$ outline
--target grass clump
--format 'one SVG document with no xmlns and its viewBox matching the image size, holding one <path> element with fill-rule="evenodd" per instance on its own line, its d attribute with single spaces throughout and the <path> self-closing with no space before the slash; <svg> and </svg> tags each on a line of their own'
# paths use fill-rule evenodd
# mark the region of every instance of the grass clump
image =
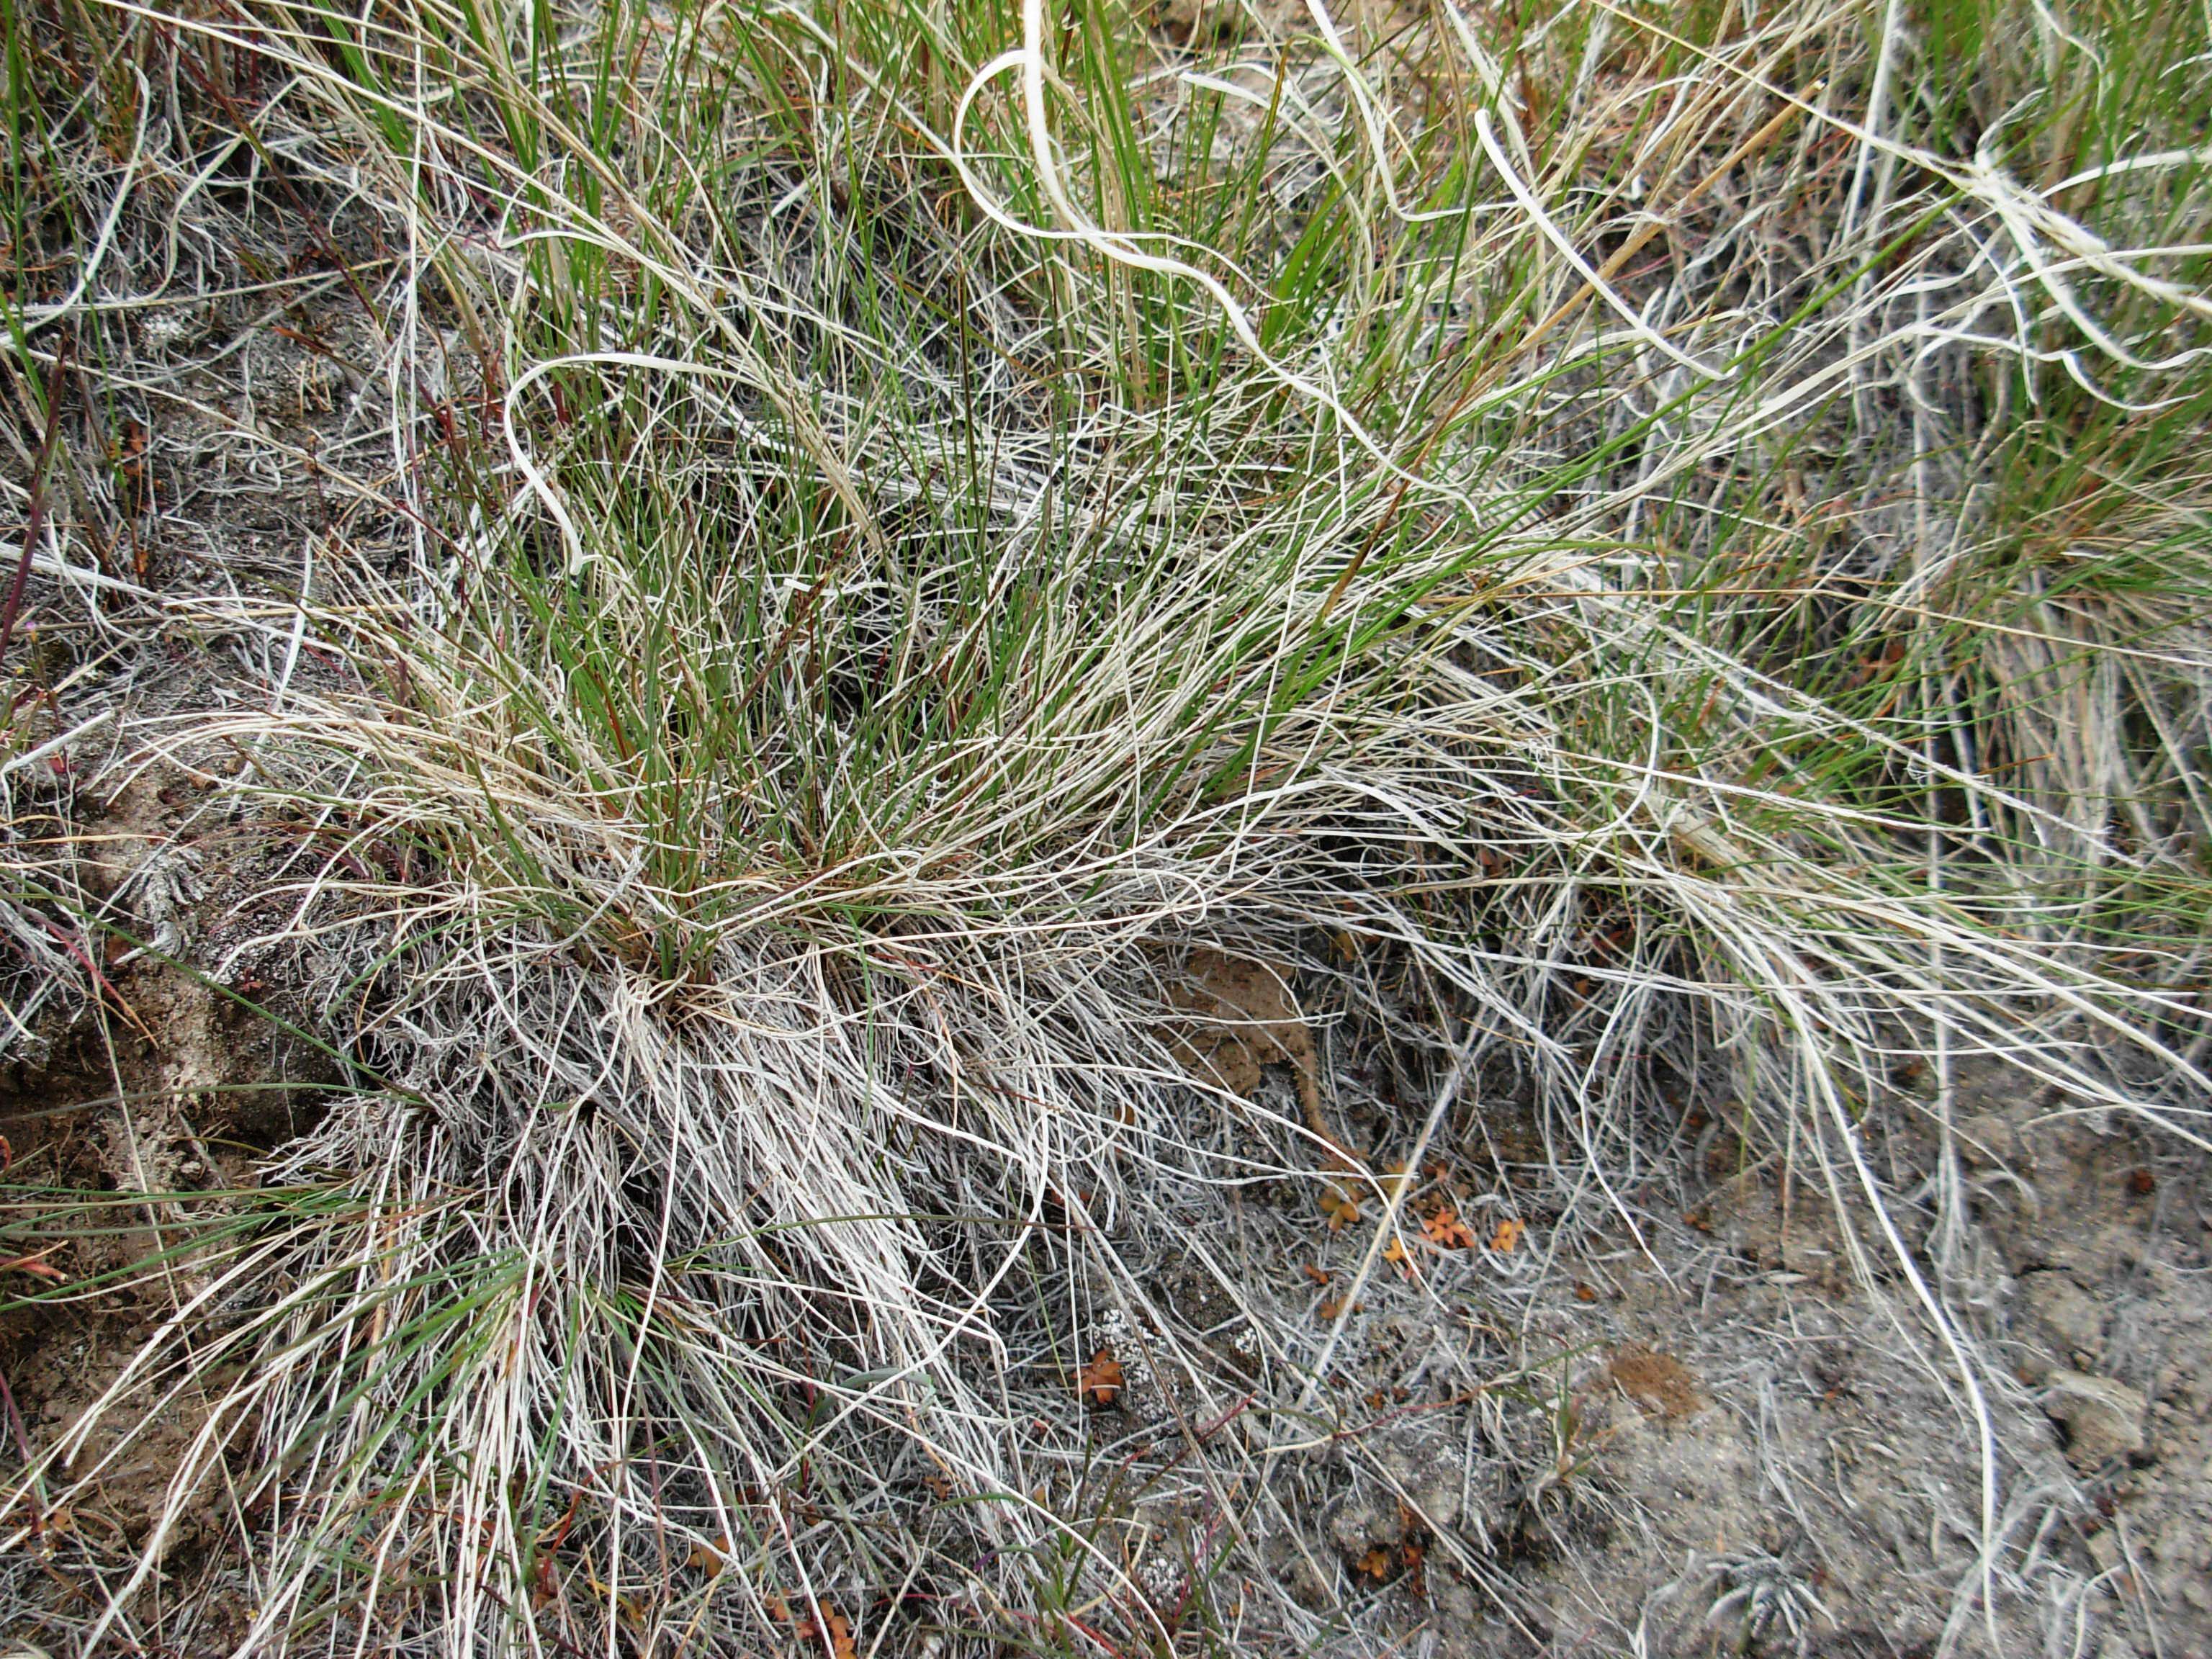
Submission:
<svg viewBox="0 0 2212 1659">
<path fill-rule="evenodd" d="M 182 412 L 161 316 L 182 257 L 245 289 L 199 216 L 277 224 L 348 321 L 337 442 L 279 453 L 323 501 L 319 564 L 270 605 L 205 586 L 172 610 L 259 643 L 268 696 L 137 728 L 189 772 L 228 751 L 224 800 L 299 827 L 280 921 L 236 950 L 292 950 L 356 1086 L 278 1152 L 115 1389 L 194 1389 L 202 1417 L 155 1534 L 81 1627 L 99 1640 L 130 1625 L 174 1525 L 221 1480 L 252 1565 L 242 1651 L 332 1644 L 428 1650 L 745 1651 L 796 1635 L 839 1650 L 840 1604 L 877 1608 L 870 1651 L 969 1638 L 1161 1648 L 1316 1634 L 1294 1602 L 1216 1605 L 1268 1504 L 1274 1452 L 1316 1430 L 1352 1297 L 1322 1334 L 1271 1317 L 1247 1266 L 1206 1245 L 1255 1183 L 1310 1177 L 1383 1220 L 1486 1065 L 1527 1079 L 1575 1219 L 1600 1224 L 1693 1098 L 1741 1102 L 1747 1144 L 1815 1169 L 1980 1393 L 1933 1244 L 1907 1243 L 1863 1143 L 1905 1061 L 1933 1058 L 1939 1133 L 1960 1058 L 2001 1054 L 2073 1095 L 2198 1134 L 2202 1105 L 2203 336 L 2203 18 L 2051 20 L 2033 7 L 1358 10 L 1205 8 L 1164 21 L 1122 9 L 427 4 L 82 9 L 9 24 L 12 349 L 27 380 L 78 338 L 86 410 Z M 1074 1376 L 1108 1312 L 1153 1331 L 1186 1376 L 1163 1443 L 1214 1519 L 1171 1595 L 1115 1558 Z M 1324 1105 L 1249 1098 L 1188 1060 L 1194 959 L 1259 967 L 1332 1030 L 1325 1054 L 1386 1053 L 1399 1084 L 1349 1130 L 1333 1068 L 1309 1076 Z M 1158 1274 L 1185 1252 L 1249 1330 L 1250 1376 L 1179 1340 Z M 96 1479 L 77 1434 L 37 1463 L 43 1505 Z M 1964 83 L 1937 73 L 1942 41 L 1981 55 Z"/>
</svg>

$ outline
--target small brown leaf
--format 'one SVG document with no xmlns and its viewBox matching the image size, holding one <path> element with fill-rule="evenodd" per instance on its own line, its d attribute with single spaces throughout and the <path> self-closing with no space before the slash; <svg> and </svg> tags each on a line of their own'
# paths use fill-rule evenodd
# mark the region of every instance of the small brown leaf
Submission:
<svg viewBox="0 0 2212 1659">
<path fill-rule="evenodd" d="M 1326 1286 L 1332 1282 L 1333 1274 L 1310 1263 L 1302 1264 L 1302 1271 L 1317 1285 Z"/>
<path fill-rule="evenodd" d="M 1356 1564 L 1357 1571 L 1379 1583 L 1390 1576 L 1394 1565 L 1392 1553 L 1387 1547 L 1376 1547 L 1369 1550 Z"/>
<path fill-rule="evenodd" d="M 1500 1254 L 1510 1253 L 1519 1243 L 1525 1231 L 1525 1224 L 1519 1219 L 1509 1218 L 1499 1222 L 1490 1242 L 1490 1249 Z"/>
<path fill-rule="evenodd" d="M 793 1633 L 803 1644 L 826 1644 L 834 1659 L 857 1659 L 857 1650 L 848 1621 L 828 1598 L 820 1598 L 816 1601 L 814 1614 L 799 1622 Z"/>
<path fill-rule="evenodd" d="M 1479 1242 L 1477 1236 L 1460 1219 L 1451 1206 L 1448 1205 L 1440 1207 L 1422 1222 L 1423 1234 L 1432 1243 L 1443 1249 L 1474 1249 Z"/>
<path fill-rule="evenodd" d="M 1080 1370 L 1078 1380 L 1078 1395 L 1085 1403 L 1100 1407 L 1111 1407 L 1117 1401 L 1124 1386 L 1123 1370 L 1109 1348 L 1102 1347 Z"/>
<path fill-rule="evenodd" d="M 1329 1231 L 1333 1233 L 1339 1232 L 1347 1226 L 1356 1224 L 1361 1220 L 1361 1212 L 1356 1199 L 1341 1188 L 1331 1186 L 1325 1188 L 1320 1200 L 1320 1207 L 1328 1221 Z"/>
</svg>

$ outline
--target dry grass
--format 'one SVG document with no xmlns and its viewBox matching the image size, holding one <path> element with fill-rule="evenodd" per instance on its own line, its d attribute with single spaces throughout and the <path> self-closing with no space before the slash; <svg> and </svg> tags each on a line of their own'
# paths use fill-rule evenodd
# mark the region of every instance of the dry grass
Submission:
<svg viewBox="0 0 2212 1659">
<path fill-rule="evenodd" d="M 1350 1191 L 1380 1258 L 1433 1136 L 1501 1071 L 1534 1091 L 1571 1225 L 1617 1216 L 1689 1100 L 1741 1102 L 1747 1146 L 1822 1182 L 1952 1368 L 1984 1443 L 1985 1598 L 2002 1564 L 2002 1453 L 1945 1278 L 1960 1209 L 1948 1081 L 1964 1056 L 2005 1055 L 2079 1104 L 2203 1133 L 2205 333 L 2203 21 L 1997 7 L 1218 10 L 1164 29 L 1111 7 L 521 9 L 70 6 L 9 22 L 13 363 L 26 400 L 72 342 L 70 505 L 32 550 L 40 653 L 9 717 L 10 776 L 78 719 L 123 707 L 117 774 L 156 754 L 289 839 L 271 921 L 198 964 L 219 979 L 282 957 L 359 1084 L 225 1205 L 107 1414 L 199 1401 L 162 1523 L 111 1568 L 70 1639 L 143 1642 L 166 1529 L 223 1494 L 254 1650 L 753 1651 L 805 1626 L 836 1646 L 820 1600 L 886 1607 L 868 1651 L 996 1638 L 1120 1650 L 1323 1639 L 1314 1613 L 1282 1595 L 1214 1598 L 1261 1557 L 1291 1448 L 1334 1426 L 1322 1398 L 1362 1284 L 1317 1328 L 1264 1284 L 1246 1188 L 1288 1178 Z M 1278 969 L 1328 1033 L 1324 1117 L 1192 1074 L 1187 964 L 1201 948 Z M 1423 1360 L 1440 1395 L 1534 1403 L 1522 1527 L 1581 1502 L 1571 1422 L 1480 1343 Z M 1908 1237 L 1864 1142 L 1914 1059 L 1932 1062 L 1943 1156 L 1933 1231 Z M 1176 1378 L 1160 1430 L 1117 1457 L 1070 1398 L 1109 1319 Z M 8 924 L 36 955 L 13 1016 L 78 981 L 50 939 L 128 926 L 19 860 Z M 198 640 L 244 664 L 252 696 L 147 712 L 156 640 Z M 1163 1592 L 1117 1528 L 1164 1492 L 1211 1517 Z M 23 1516 L 91 1489 L 97 1412 L 40 1455 L 15 1492 Z M 1792 1629 L 1803 1610 L 1748 1558 L 1711 1591 Z M 256 539 L 224 492 L 313 501 L 313 532 Z M 1160 1277 L 1183 1257 L 1234 1316 L 1201 1340 Z M 185 519 L 212 528 L 205 560 L 132 563 L 138 537 Z M 1356 1175 L 1326 1131 L 1358 1103 L 1375 1127 Z M 1497 1553 L 1470 1526 L 1438 1534 L 1479 1577 Z M 1354 1055 L 1394 1080 L 1355 1103 Z"/>
</svg>

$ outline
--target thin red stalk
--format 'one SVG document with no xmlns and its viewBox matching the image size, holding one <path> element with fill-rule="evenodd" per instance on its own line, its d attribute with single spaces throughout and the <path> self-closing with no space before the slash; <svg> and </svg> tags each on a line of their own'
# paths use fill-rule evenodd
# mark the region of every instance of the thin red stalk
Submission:
<svg viewBox="0 0 2212 1659">
<path fill-rule="evenodd" d="M 0 660 L 3 660 L 21 611 L 36 544 L 45 518 L 46 486 L 60 430 L 60 394 L 69 348 L 65 340 L 58 346 L 47 383 L 45 415 L 46 427 L 30 485 L 30 495 L 21 556 L 0 617 Z"/>
</svg>

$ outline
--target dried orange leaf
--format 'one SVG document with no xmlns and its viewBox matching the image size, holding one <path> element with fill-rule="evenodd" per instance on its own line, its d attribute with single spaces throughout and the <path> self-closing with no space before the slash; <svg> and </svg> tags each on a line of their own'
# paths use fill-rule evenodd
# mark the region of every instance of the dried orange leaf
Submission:
<svg viewBox="0 0 2212 1659">
<path fill-rule="evenodd" d="M 1124 1387 L 1123 1370 L 1109 1348 L 1101 1348 L 1080 1370 L 1078 1380 L 1078 1395 L 1088 1404 L 1098 1407 L 1109 1407 L 1115 1404 Z"/>
<path fill-rule="evenodd" d="M 1319 1206 L 1328 1220 L 1331 1233 L 1340 1231 L 1346 1226 L 1358 1224 L 1361 1218 L 1361 1212 L 1356 1199 L 1340 1188 L 1332 1186 L 1323 1189 Z"/>
<path fill-rule="evenodd" d="M 1490 1249 L 1501 1254 L 1511 1252 L 1520 1241 L 1525 1230 L 1524 1224 L 1520 1219 L 1509 1218 L 1499 1222 L 1490 1242 Z"/>
<path fill-rule="evenodd" d="M 1384 1580 L 1390 1575 L 1394 1564 L 1390 1551 L 1384 1547 L 1377 1547 L 1371 1549 L 1356 1563 L 1356 1570 L 1360 1573 L 1377 1582 Z"/>
<path fill-rule="evenodd" d="M 1444 1249 L 1472 1249 L 1478 1243 L 1477 1237 L 1457 1216 L 1451 1207 L 1445 1206 L 1425 1219 L 1422 1225 L 1424 1234 L 1430 1241 Z"/>
<path fill-rule="evenodd" d="M 848 1621 L 826 1597 L 816 1601 L 814 1615 L 800 1622 L 793 1632 L 803 1643 L 826 1644 L 834 1659 L 857 1659 L 857 1651 Z"/>
</svg>

